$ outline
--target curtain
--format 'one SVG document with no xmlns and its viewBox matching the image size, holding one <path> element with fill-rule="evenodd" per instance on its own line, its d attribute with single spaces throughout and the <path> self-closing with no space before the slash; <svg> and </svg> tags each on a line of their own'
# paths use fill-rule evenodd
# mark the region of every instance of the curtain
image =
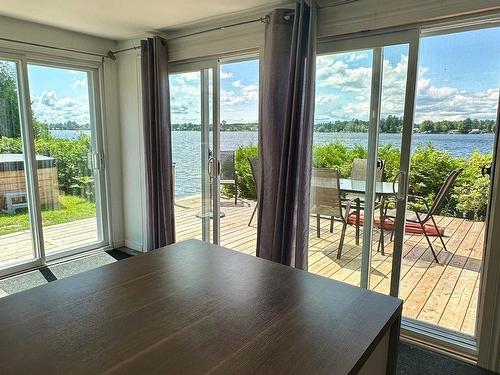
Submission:
<svg viewBox="0 0 500 375">
<path fill-rule="evenodd" d="M 152 250 L 175 242 L 175 231 L 172 160 L 170 108 L 168 71 L 168 55 L 166 41 L 158 36 L 141 41 L 142 82 L 144 141 L 146 180 L 146 218 L 147 222 L 146 243 L 147 250 Z"/>
<path fill-rule="evenodd" d="M 270 22 L 266 25 L 263 63 L 262 92 L 259 144 L 261 179 L 257 247 L 257 256 L 301 269 L 307 269 L 309 222 L 309 201 L 312 155 L 315 64 L 317 28 L 317 8 L 315 2 L 311 0 L 309 5 L 304 1 L 298 1 L 295 10 L 279 9 L 270 13 Z"/>
</svg>

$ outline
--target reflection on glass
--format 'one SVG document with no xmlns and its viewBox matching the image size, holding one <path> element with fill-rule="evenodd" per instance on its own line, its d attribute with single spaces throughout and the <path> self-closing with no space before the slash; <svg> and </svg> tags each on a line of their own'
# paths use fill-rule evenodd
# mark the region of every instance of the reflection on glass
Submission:
<svg viewBox="0 0 500 375">
<path fill-rule="evenodd" d="M 9 266 L 31 260 L 35 257 L 33 249 L 32 234 L 28 209 L 28 192 L 24 160 L 25 156 L 22 139 L 19 106 L 17 68 L 16 63 L 0 60 L 0 268 L 5 268 Z"/>
<path fill-rule="evenodd" d="M 89 98 L 89 73 L 80 71 L 28 64 L 28 72 L 33 118 L 33 130 L 37 159 L 37 170 L 45 252 L 49 255 L 94 244 L 102 240 L 96 207 L 97 200 L 95 187 L 97 176 L 93 162 L 94 139 L 92 132 L 92 119 Z"/>
</svg>

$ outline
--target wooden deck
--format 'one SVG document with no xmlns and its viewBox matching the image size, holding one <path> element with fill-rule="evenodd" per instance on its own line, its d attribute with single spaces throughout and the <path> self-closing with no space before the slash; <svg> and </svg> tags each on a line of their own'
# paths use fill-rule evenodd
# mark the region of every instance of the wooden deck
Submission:
<svg viewBox="0 0 500 375">
<path fill-rule="evenodd" d="M 44 227 L 43 231 L 46 253 L 50 255 L 71 248 L 85 246 L 97 242 L 97 227 L 96 218 L 90 218 L 88 219 L 78 220 L 66 223 Z M 0 236 L 0 265 L 4 266 L 5 264 L 15 262 L 17 263 L 33 259 L 33 254 L 31 234 L 30 230 L 24 230 L 17 232 Z"/>
<path fill-rule="evenodd" d="M 484 229 L 484 223 L 448 217 L 437 217 L 438 225 L 445 227 L 445 241 L 448 251 L 443 250 L 438 238 L 434 238 L 435 249 L 438 253 L 439 265 L 434 261 L 425 238 L 420 235 L 408 235 L 405 242 L 401 272 L 400 297 L 405 301 L 403 316 L 420 320 L 469 335 L 473 335 L 475 331 L 479 286 L 479 278 L 482 260 Z M 309 271 L 330 278 L 357 285 L 360 279 L 361 246 L 355 246 L 355 227 L 348 227 L 342 258 L 337 261 L 336 256 L 340 232 L 340 225 L 336 224 L 333 233 L 329 233 L 329 220 L 322 220 L 321 238 L 316 238 L 316 230 L 312 226 L 310 233 Z M 256 239 L 256 217 L 249 227 L 248 223 L 255 203 L 250 200 L 235 206 L 233 200 L 223 200 L 221 204 L 225 217 L 221 218 L 221 245 L 249 254 L 255 255 Z M 200 210 L 200 197 L 189 197 L 176 200 L 177 241 L 192 238 L 201 239 L 201 221 L 196 215 Z M 384 294 L 389 291 L 393 244 L 386 233 L 385 256 L 377 252 L 378 241 L 373 243 L 372 250 L 371 288 Z M 378 238 L 379 232 L 375 232 L 373 236 Z"/>
</svg>

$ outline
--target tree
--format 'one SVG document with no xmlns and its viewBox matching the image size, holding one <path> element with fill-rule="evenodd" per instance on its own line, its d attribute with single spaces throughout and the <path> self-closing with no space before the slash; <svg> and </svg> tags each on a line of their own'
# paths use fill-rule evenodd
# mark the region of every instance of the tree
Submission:
<svg viewBox="0 0 500 375">
<path fill-rule="evenodd" d="M 434 130 L 434 124 L 433 122 L 429 120 L 425 120 L 420 124 L 419 128 L 422 133 L 427 132 L 433 132 Z"/>
<path fill-rule="evenodd" d="M 18 103 L 17 87 L 15 66 L 13 63 L 5 62 L 0 62 L 0 136 L 15 138 L 20 136 L 19 104 Z"/>
</svg>

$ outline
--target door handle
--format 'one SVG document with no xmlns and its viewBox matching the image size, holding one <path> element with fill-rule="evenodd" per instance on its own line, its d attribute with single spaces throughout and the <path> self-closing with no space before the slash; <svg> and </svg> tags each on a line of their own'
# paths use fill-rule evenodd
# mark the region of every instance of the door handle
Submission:
<svg viewBox="0 0 500 375">
<path fill-rule="evenodd" d="M 488 165 L 483 165 L 481 169 L 481 173 L 483 177 L 487 177 L 485 176 L 487 175 L 491 177 L 491 163 L 488 167 Z"/>
<path fill-rule="evenodd" d="M 405 182 L 406 172 L 402 171 L 399 171 L 395 177 L 393 181 L 393 187 L 392 185 L 394 195 L 397 201 L 403 201 L 406 199 Z M 396 183 L 398 183 L 398 188 L 396 192 L 396 189 Z"/>
<path fill-rule="evenodd" d="M 208 160 L 208 174 L 211 180 L 212 179 L 214 178 L 213 169 L 213 163 L 214 159 L 211 155 Z"/>
</svg>

